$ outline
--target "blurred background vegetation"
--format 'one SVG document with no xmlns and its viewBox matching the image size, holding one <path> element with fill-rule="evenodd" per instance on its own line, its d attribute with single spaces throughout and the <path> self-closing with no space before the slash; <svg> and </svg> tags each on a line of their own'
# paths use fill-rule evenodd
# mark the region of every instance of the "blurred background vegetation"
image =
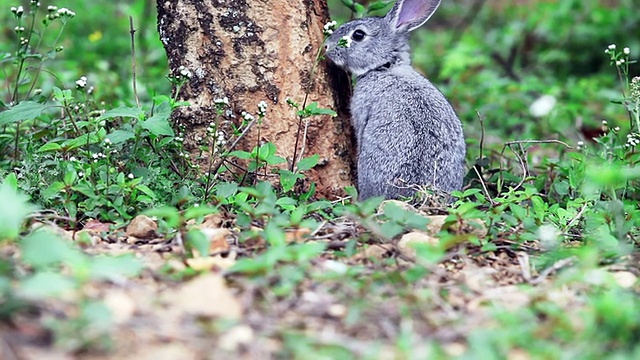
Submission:
<svg viewBox="0 0 640 360">
<path fill-rule="evenodd" d="M 640 17 L 629 15 L 630 9 L 638 8 L 640 0 L 445 0 L 434 17 L 412 37 L 414 64 L 438 86 L 453 103 L 464 123 L 470 146 L 478 140 L 480 133 L 479 116 L 484 117 L 488 143 L 497 143 L 516 138 L 555 138 L 576 141 L 581 139 L 580 128 L 597 127 L 604 118 L 616 125 L 625 126 L 629 121 L 623 109 L 608 100 L 620 97 L 619 82 L 604 50 L 611 43 L 631 47 L 633 56 L 640 48 Z M 149 99 L 155 94 L 168 94 L 171 86 L 164 76 L 168 72 L 166 58 L 157 34 L 154 0 L 111 1 L 101 0 L 85 2 L 60 0 L 42 2 L 42 12 L 49 5 L 71 8 L 78 15 L 69 22 L 60 42 L 65 48 L 47 68 L 53 74 L 43 86 L 63 85 L 70 86 L 83 74 L 95 88 L 97 98 L 109 104 L 132 103 L 129 22 L 129 15 L 133 16 L 137 38 L 138 74 L 142 99 Z M 543 95 L 552 95 L 558 102 L 547 116 L 533 117 L 528 107 Z M 328 0 L 332 17 L 341 23 L 355 16 L 344 0 Z M 7 26 L 0 38 L 4 51 L 13 51 L 16 34 Z M 9 24 L 14 20 L 8 9 L 0 14 L 0 22 Z M 384 15 L 389 7 L 374 12 Z M 368 1 L 359 1 L 366 6 Z"/>
</svg>

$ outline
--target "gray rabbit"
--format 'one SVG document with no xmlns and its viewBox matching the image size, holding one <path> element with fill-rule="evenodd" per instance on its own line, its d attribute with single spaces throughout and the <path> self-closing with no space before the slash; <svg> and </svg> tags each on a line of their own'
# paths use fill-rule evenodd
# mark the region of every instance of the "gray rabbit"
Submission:
<svg viewBox="0 0 640 360">
<path fill-rule="evenodd" d="M 465 143 L 461 123 L 450 104 L 435 86 L 411 67 L 408 41 L 410 32 L 425 23 L 438 8 L 441 0 L 398 0 L 390 12 L 384 17 L 371 17 L 354 20 L 340 26 L 328 39 L 326 45 L 326 55 L 332 62 L 356 76 L 357 82 L 351 102 L 352 121 L 356 133 L 358 154 L 357 168 L 358 174 L 357 185 L 361 199 L 377 196 L 396 198 L 413 195 L 417 185 L 448 193 L 461 188 L 465 171 Z"/>
</svg>

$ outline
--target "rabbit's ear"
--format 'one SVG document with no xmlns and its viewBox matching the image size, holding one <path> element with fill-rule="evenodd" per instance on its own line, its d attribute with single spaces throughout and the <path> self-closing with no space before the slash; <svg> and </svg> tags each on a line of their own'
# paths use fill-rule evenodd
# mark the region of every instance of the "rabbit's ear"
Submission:
<svg viewBox="0 0 640 360">
<path fill-rule="evenodd" d="M 411 31 L 419 27 L 429 19 L 440 5 L 441 0 L 397 0 L 392 10 L 385 16 L 394 31 Z"/>
</svg>

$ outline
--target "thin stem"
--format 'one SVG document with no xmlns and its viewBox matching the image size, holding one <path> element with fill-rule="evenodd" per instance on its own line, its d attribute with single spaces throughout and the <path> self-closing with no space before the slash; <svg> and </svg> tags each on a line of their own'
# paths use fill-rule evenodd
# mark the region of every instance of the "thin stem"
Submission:
<svg viewBox="0 0 640 360">
<path fill-rule="evenodd" d="M 134 35 L 136 31 L 133 26 L 133 21 L 132 16 L 129 16 L 130 29 L 131 43 L 132 67 L 133 90 L 137 107 L 140 107 L 140 104 L 137 90 L 136 73 L 136 62 L 135 41 L 135 37 Z"/>
<path fill-rule="evenodd" d="M 300 136 L 300 134 L 302 127 L 302 123 L 304 116 L 300 114 L 299 118 L 295 144 L 294 145 L 294 151 L 290 171 L 294 172 L 296 165 L 296 161 Z M 315 57 L 315 61 L 310 73 L 309 80 L 309 84 L 311 87 L 314 81 L 315 75 L 316 70 L 319 63 L 320 53 L 321 55 L 323 41 L 317 52 Z M 305 90 L 305 96 L 302 105 L 301 109 L 304 113 L 308 99 L 309 95 L 309 86 Z M 306 127 L 305 129 L 305 138 L 306 136 Z"/>
</svg>

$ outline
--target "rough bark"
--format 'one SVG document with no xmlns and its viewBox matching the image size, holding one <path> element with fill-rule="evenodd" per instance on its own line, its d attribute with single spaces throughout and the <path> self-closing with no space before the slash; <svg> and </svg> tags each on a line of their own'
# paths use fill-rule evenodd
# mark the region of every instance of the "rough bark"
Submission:
<svg viewBox="0 0 640 360">
<path fill-rule="evenodd" d="M 238 122 L 243 111 L 255 113 L 259 102 L 264 99 L 269 105 L 266 117 L 261 126 L 259 140 L 255 126 L 239 145 L 242 149 L 248 151 L 259 143 L 272 142 L 277 146 L 278 154 L 291 162 L 294 152 L 299 120 L 293 109 L 284 100 L 290 98 L 301 104 L 308 92 L 307 103 L 318 102 L 321 107 L 337 109 L 339 117 L 317 116 L 310 118 L 304 155 L 320 154 L 319 166 L 306 173 L 307 179 L 316 183 L 318 195 L 330 198 L 342 194 L 342 188 L 352 184 L 353 142 L 344 104 L 337 100 L 348 98 L 348 94 L 336 94 L 334 88 L 348 89 L 348 79 L 338 71 L 330 71 L 324 62 L 319 65 L 313 80 L 310 75 L 316 54 L 323 41 L 323 25 L 328 21 L 327 0 L 187 0 L 167 1 L 157 0 L 158 25 L 160 36 L 168 56 L 171 72 L 176 74 L 182 65 L 194 75 L 178 94 L 180 100 L 188 101 L 191 105 L 177 110 L 172 119 L 185 127 L 185 146 L 195 151 L 209 124 L 215 117 L 214 99 L 228 96 L 232 110 L 226 114 L 229 120 Z M 300 137 L 296 153 L 300 153 L 302 142 Z M 340 86 L 330 86 L 340 81 Z"/>
</svg>

